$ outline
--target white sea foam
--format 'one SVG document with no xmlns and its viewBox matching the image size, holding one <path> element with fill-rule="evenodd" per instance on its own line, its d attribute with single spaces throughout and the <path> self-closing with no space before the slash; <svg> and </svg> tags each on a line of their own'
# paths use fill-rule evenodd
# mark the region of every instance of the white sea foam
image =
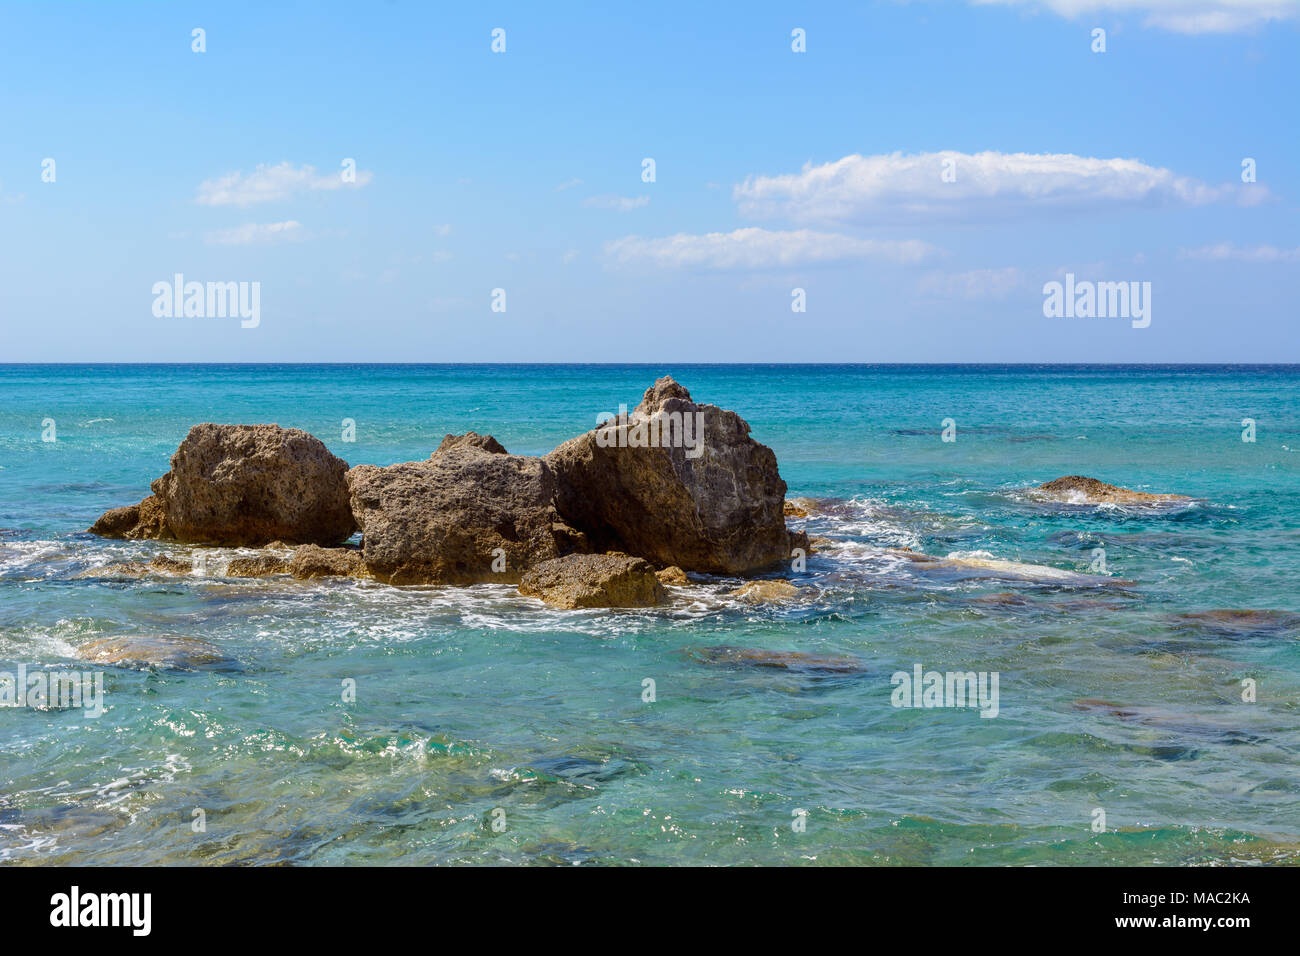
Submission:
<svg viewBox="0 0 1300 956">
<path fill-rule="evenodd" d="M 920 538 L 916 529 L 909 526 L 907 522 L 916 522 L 919 516 L 913 513 L 908 513 L 877 499 L 857 497 L 844 501 L 842 506 L 816 517 L 823 517 L 829 526 L 829 533 L 839 536 L 863 537 L 886 546 L 899 547 L 920 547 Z"/>
<path fill-rule="evenodd" d="M 29 663 L 72 659 L 76 657 L 76 645 L 69 639 L 80 639 L 98 634 L 98 629 L 93 623 L 61 620 L 51 629 L 25 627 L 0 630 L 0 661 L 8 659 L 19 660 Z"/>
<path fill-rule="evenodd" d="M 34 572 L 40 577 L 49 577 L 52 571 L 70 561 L 83 557 L 89 553 L 86 549 L 76 547 L 66 542 L 51 540 L 33 540 L 29 541 L 10 541 L 0 544 L 0 573 L 11 573 Z"/>
</svg>

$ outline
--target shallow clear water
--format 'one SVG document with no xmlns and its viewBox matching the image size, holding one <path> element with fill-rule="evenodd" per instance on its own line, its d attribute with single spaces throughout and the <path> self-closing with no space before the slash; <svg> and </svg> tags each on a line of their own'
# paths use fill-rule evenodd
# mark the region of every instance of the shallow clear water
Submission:
<svg viewBox="0 0 1300 956">
<path fill-rule="evenodd" d="M 79 710 L 0 708 L 0 860 L 24 863 L 896 863 L 900 864 L 1300 862 L 1300 635 L 1293 617 L 1219 628 L 1178 614 L 1219 609 L 1300 610 L 1300 368 L 680 366 L 0 366 L 0 670 L 85 668 L 76 649 L 97 638 L 131 634 L 198 636 L 218 646 L 231 663 L 187 671 L 105 668 L 107 713 L 93 720 Z M 806 520 L 809 533 L 839 539 L 810 556 L 797 602 L 750 606 L 725 595 L 739 582 L 701 579 L 656 611 L 551 611 L 501 585 L 462 589 L 396 588 L 361 582 L 225 579 L 219 551 L 206 574 L 133 580 L 75 575 L 116 560 L 190 552 L 185 546 L 98 540 L 82 532 L 104 509 L 140 500 L 194 422 L 275 422 L 312 431 L 352 465 L 426 458 L 446 432 L 490 431 L 513 453 L 545 453 L 668 372 L 701 400 L 737 410 L 777 455 L 790 495 L 832 499 Z M 895 709 L 890 675 L 919 663 L 927 669 L 998 672 L 1001 696 L 996 720 L 973 709 Z M 1041 584 L 917 566 L 885 550 L 902 546 L 941 555 L 974 553 L 1086 573 L 1103 546 L 1112 587 Z M 1139 490 L 1183 492 L 1196 500 L 1178 507 L 1115 509 L 1040 504 L 1017 490 L 1064 474 L 1084 474 Z M 862 664 L 854 674 L 730 665 L 704 649 L 720 645 L 850 656 Z M 1243 417 L 1257 421 L 1257 442 L 1241 441 Z M 942 419 L 956 420 L 957 441 L 940 441 Z M 1258 702 L 1241 701 L 1245 678 L 1257 681 Z M 356 420 L 356 442 L 341 441 L 342 419 Z M 54 419 L 58 441 L 41 441 L 44 418 Z M 357 702 L 342 701 L 343 680 L 356 680 Z M 642 702 L 644 679 L 655 680 L 657 701 Z M 194 809 L 205 811 L 207 832 L 192 832 Z M 1105 810 L 1107 833 L 1092 831 L 1095 809 Z"/>
</svg>

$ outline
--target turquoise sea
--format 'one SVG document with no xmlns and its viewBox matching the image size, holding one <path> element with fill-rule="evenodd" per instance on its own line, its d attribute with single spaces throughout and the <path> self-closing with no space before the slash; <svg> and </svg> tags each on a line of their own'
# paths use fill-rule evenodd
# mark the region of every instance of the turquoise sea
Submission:
<svg viewBox="0 0 1300 956">
<path fill-rule="evenodd" d="M 1300 861 L 1300 367 L 994 366 L 216 366 L 8 366 L 0 366 L 0 671 L 85 669 L 77 649 L 96 638 L 130 635 L 202 637 L 231 661 L 191 670 L 105 668 L 105 714 L 29 707 L 0 709 L 0 859 L 11 864 L 1165 864 Z M 351 465 L 425 459 L 446 433 L 491 432 L 513 453 L 541 454 L 639 396 L 660 375 L 673 374 L 698 400 L 737 410 L 776 454 L 791 497 L 827 498 L 791 524 L 828 538 L 801 572 L 777 571 L 803 588 L 794 603 L 746 604 L 726 595 L 739 582 L 698 578 L 665 609 L 558 612 L 498 584 L 459 589 L 223 578 L 220 559 L 190 576 L 129 579 L 83 575 L 111 562 L 192 551 L 174 543 L 102 541 L 83 532 L 104 509 L 138 501 L 195 422 L 272 422 L 311 431 Z M 892 673 L 924 669 L 999 673 L 1000 712 L 892 707 Z M 1102 548 L 1112 587 L 1036 583 L 922 569 L 886 550 L 905 547 L 937 555 L 978 555 L 1088 573 Z M 1194 499 L 1179 507 L 1109 507 L 1039 503 L 1020 490 L 1071 473 Z M 861 673 L 748 666 L 716 646 L 848 656 L 862 661 Z M 1212 610 L 1279 611 L 1268 616 L 1184 617 Z M 355 442 L 342 441 L 342 420 L 356 421 Z M 1243 418 L 1255 421 L 1256 441 L 1242 441 Z M 955 422 L 956 441 L 941 440 L 944 418 Z M 355 703 L 339 689 L 354 679 Z"/>
</svg>

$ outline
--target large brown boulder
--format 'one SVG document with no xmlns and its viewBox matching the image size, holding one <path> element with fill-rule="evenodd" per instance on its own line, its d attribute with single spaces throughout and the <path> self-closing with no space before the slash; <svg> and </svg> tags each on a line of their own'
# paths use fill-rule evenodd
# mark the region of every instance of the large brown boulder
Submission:
<svg viewBox="0 0 1300 956">
<path fill-rule="evenodd" d="M 566 522 L 586 533 L 593 550 L 615 550 L 643 556 L 658 565 L 674 565 L 688 571 L 724 574 L 748 573 L 791 558 L 792 541 L 783 519 L 786 484 L 780 477 L 773 451 L 749 437 L 750 426 L 735 412 L 693 402 L 687 390 L 668 376 L 659 379 L 629 416 L 616 418 L 559 446 L 544 458 L 557 477 L 557 507 Z"/>
<path fill-rule="evenodd" d="M 355 531 L 346 485 L 347 463 L 331 454 L 320 440 L 301 430 L 270 425 L 220 425 L 207 423 L 194 425 L 171 459 L 172 470 L 152 483 L 153 494 L 137 506 L 109 511 L 89 530 L 110 536 L 170 538 L 185 542 L 240 546 L 259 546 L 278 539 L 290 543 L 337 544 Z"/>
<path fill-rule="evenodd" d="M 538 597 L 551 606 L 566 609 L 623 607 L 631 608 L 655 606 L 666 602 L 668 596 L 653 567 L 644 559 L 616 553 L 603 554 L 575 554 L 545 561 L 524 573 L 518 590 L 521 595 Z"/>
<path fill-rule="evenodd" d="M 365 567 L 376 579 L 394 584 L 464 584 L 484 582 L 518 583 L 522 571 L 538 562 L 583 548 L 583 538 L 562 522 L 553 505 L 556 481 L 548 465 L 540 458 L 510 455 L 494 438 L 470 433 L 463 436 L 447 436 L 428 460 L 386 466 L 358 466 L 347 473 L 353 512 L 362 531 Z"/>
</svg>

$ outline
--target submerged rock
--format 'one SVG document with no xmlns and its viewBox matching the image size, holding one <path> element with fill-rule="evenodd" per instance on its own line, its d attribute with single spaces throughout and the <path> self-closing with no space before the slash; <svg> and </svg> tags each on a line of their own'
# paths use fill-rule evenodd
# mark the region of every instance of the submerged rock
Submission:
<svg viewBox="0 0 1300 956">
<path fill-rule="evenodd" d="M 1136 491 L 1102 482 L 1096 479 L 1076 475 L 1059 478 L 1032 489 L 1032 496 L 1072 504 L 1152 504 L 1177 502 L 1190 500 L 1187 496 L 1176 494 L 1154 494 Z"/>
<path fill-rule="evenodd" d="M 944 558 L 900 548 L 888 549 L 890 553 L 916 564 L 920 569 L 955 573 L 966 576 L 1007 579 L 1035 583 L 1082 587 L 1122 587 L 1134 585 L 1133 581 L 1085 573 L 1043 565 L 1037 565 L 999 559 L 981 554 L 953 555 Z"/>
<path fill-rule="evenodd" d="M 169 669 L 190 669 L 209 666 L 226 666 L 236 663 L 212 643 L 194 638 L 139 635 L 99 639 L 83 645 L 77 650 L 77 656 L 86 662 L 110 665 L 141 665 Z"/>
<path fill-rule="evenodd" d="M 551 606 L 566 609 L 612 607 L 650 607 L 667 602 L 667 593 L 651 565 L 643 559 L 619 553 L 602 554 L 575 554 L 545 561 L 524 573 L 519 588 L 519 594 L 538 597 Z"/>
<path fill-rule="evenodd" d="M 130 825 L 130 816 L 116 811 L 100 810 L 68 803 L 45 806 L 32 806 L 12 807 L 0 804 L 0 834 L 15 827 L 26 839 L 41 838 L 49 839 L 66 848 L 89 845 L 96 841 L 102 841 L 105 835 Z M 10 842 L 5 840 L 0 845 Z"/>
<path fill-rule="evenodd" d="M 1174 615 L 1175 627 L 1190 628 L 1229 637 L 1255 635 L 1268 635 L 1282 633 L 1300 628 L 1300 613 L 1268 609 L 1257 610 L 1247 609 L 1216 609 L 1205 611 L 1185 613 Z"/>
<path fill-rule="evenodd" d="M 1139 716 L 1140 711 L 1136 709 L 1126 708 L 1112 702 L 1094 698 L 1084 698 L 1073 701 L 1071 705 L 1073 709 L 1081 711 L 1106 715 L 1123 719 L 1132 719 Z"/>
<path fill-rule="evenodd" d="M 1237 723 L 1223 718 L 1227 714 L 1207 713 L 1157 705 L 1137 705 L 1125 706 L 1101 699 L 1085 698 L 1074 701 L 1071 706 L 1078 711 L 1115 718 L 1121 721 L 1173 733 L 1215 739 L 1223 743 L 1260 743 L 1261 738 L 1242 730 Z"/>
<path fill-rule="evenodd" d="M 562 521 L 554 506 L 555 477 L 544 459 L 509 454 L 493 437 L 470 434 L 446 437 L 428 461 L 353 468 L 347 475 L 353 511 L 363 534 L 363 555 L 366 568 L 376 579 L 394 584 L 464 584 L 484 582 L 519 582 L 521 572 L 541 562 L 584 548 L 586 539 Z"/>
<path fill-rule="evenodd" d="M 125 562 L 115 562 L 99 567 L 87 569 L 74 575 L 74 579 L 101 578 L 137 578 L 145 576 L 154 572 L 147 563 L 131 561 Z"/>
<path fill-rule="evenodd" d="M 193 572 L 194 566 L 192 562 L 165 555 L 157 555 L 147 563 L 136 561 L 114 562 L 98 568 L 89 569 L 76 574 L 76 578 L 124 577 L 137 578 L 152 575 L 164 575 L 168 576 L 187 575 Z"/>
<path fill-rule="evenodd" d="M 89 530 L 113 537 L 163 538 L 196 543 L 256 547 L 277 539 L 295 543 L 336 544 L 355 531 L 344 477 L 348 464 L 332 455 L 320 440 L 301 430 L 270 425 L 220 425 L 207 423 L 194 426 L 171 458 L 171 470 L 152 483 L 153 494 L 138 505 L 108 511 Z"/>
<path fill-rule="evenodd" d="M 361 552 L 353 549 L 339 548 L 324 548 L 314 545 L 304 545 L 295 550 L 291 559 L 288 563 L 288 570 L 295 578 L 306 579 L 334 576 L 353 577 L 360 575 L 365 571 Z"/>
<path fill-rule="evenodd" d="M 1011 592 L 998 592 L 973 596 L 968 599 L 970 603 L 1003 607 L 1023 607 L 1031 605 L 1031 601 L 1022 595 Z"/>
<path fill-rule="evenodd" d="M 738 575 L 790 559 L 791 540 L 782 517 L 786 484 L 780 477 L 774 452 L 750 438 L 750 426 L 734 412 L 693 402 L 687 390 L 668 376 L 651 386 L 630 416 L 613 420 L 562 444 L 544 458 L 557 477 L 556 505 L 564 520 L 587 535 L 594 549 L 619 551 L 643 556 L 659 565 L 675 565 L 687 571 Z"/>
<path fill-rule="evenodd" d="M 1113 611 L 1122 611 L 1131 609 L 1132 605 L 1122 601 L 1085 598 L 1064 600 L 1048 599 L 1031 599 L 1023 595 L 1012 592 L 998 592 L 957 599 L 962 603 L 980 606 L 1008 609 L 1015 608 L 1032 609 L 1035 614 L 1044 613 L 1074 614 L 1104 610 Z"/>
<path fill-rule="evenodd" d="M 825 655 L 794 651 L 775 651 L 726 645 L 691 649 L 690 655 L 702 663 L 714 665 L 771 668 L 794 671 L 852 674 L 866 673 L 866 664 L 858 658 L 842 655 Z"/>
<path fill-rule="evenodd" d="M 799 597 L 800 589 L 789 581 L 777 579 L 778 580 L 760 580 L 748 582 L 740 587 L 729 592 L 727 596 L 753 603 L 758 603 L 795 600 Z"/>
</svg>

